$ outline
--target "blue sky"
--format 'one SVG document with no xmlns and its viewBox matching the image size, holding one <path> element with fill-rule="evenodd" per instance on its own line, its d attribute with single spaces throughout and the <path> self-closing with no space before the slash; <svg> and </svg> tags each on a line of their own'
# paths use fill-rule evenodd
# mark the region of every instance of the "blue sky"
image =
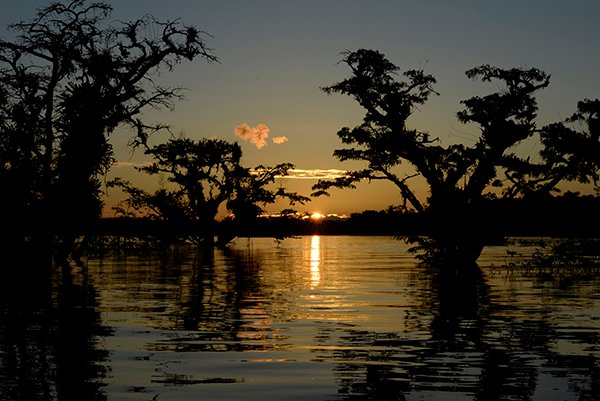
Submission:
<svg viewBox="0 0 600 401">
<path fill-rule="evenodd" d="M 325 95 L 318 88 L 344 79 L 349 72 L 339 62 L 341 51 L 368 48 L 380 50 L 402 69 L 423 68 L 437 78 L 439 96 L 434 97 L 410 120 L 414 127 L 428 131 L 445 143 L 458 142 L 472 143 L 477 133 L 475 127 L 463 126 L 456 121 L 455 113 L 460 110 L 460 100 L 496 89 L 467 79 L 463 72 L 477 65 L 490 64 L 502 67 L 537 67 L 551 74 L 551 85 L 539 95 L 539 123 L 543 124 L 564 119 L 574 111 L 578 99 L 600 97 L 600 23 L 600 1 L 446 1 L 408 0 L 386 1 L 315 1 L 233 0 L 197 1 L 193 0 L 137 1 L 116 0 L 107 2 L 114 6 L 113 19 L 130 20 L 148 13 L 165 20 L 178 18 L 209 33 L 206 40 L 221 62 L 210 64 L 203 61 L 178 66 L 174 72 L 164 76 L 164 83 L 188 87 L 185 101 L 177 104 L 175 112 L 147 112 L 146 119 L 169 123 L 175 133 L 182 132 L 190 138 L 213 137 L 235 140 L 234 127 L 244 123 L 252 127 L 262 123 L 270 127 L 270 137 L 285 136 L 289 141 L 278 146 L 271 142 L 260 150 L 242 141 L 246 165 L 292 162 L 300 169 L 338 169 L 353 166 L 333 160 L 332 151 L 340 145 L 335 133 L 343 126 L 359 124 L 362 110 L 349 98 Z M 304 209 L 329 213 L 345 213 L 365 209 L 380 209 L 399 202 L 397 192 L 391 184 L 377 183 L 351 191 L 336 192 L 333 197 L 315 200 Z M 32 17 L 35 10 L 48 2 L 34 0 L 23 0 L 2 5 L 1 25 Z M 113 141 L 118 159 L 122 161 L 142 161 L 142 154 L 131 155 L 126 146 L 128 132 L 115 133 Z M 155 183 L 132 174 L 131 166 L 114 169 L 113 174 L 130 177 L 149 187 Z M 313 181 L 287 179 L 283 184 L 307 193 Z M 108 204 L 119 198 L 117 193 L 111 193 Z"/>
</svg>

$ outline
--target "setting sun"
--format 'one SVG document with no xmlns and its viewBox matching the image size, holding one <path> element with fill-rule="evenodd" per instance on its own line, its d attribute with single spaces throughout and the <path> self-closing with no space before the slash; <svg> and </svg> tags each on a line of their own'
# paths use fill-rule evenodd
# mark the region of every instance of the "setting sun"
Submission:
<svg viewBox="0 0 600 401">
<path fill-rule="evenodd" d="M 310 216 L 311 219 L 315 220 L 319 220 L 325 217 L 324 215 L 318 212 L 313 212 Z"/>
</svg>

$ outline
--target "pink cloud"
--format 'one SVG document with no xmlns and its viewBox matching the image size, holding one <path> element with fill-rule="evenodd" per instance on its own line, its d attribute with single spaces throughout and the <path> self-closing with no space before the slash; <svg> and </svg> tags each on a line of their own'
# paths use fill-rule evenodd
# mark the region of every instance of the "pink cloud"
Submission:
<svg viewBox="0 0 600 401">
<path fill-rule="evenodd" d="M 236 135 L 246 141 L 249 141 L 257 147 L 257 149 L 262 149 L 267 143 L 267 139 L 269 135 L 270 129 L 267 125 L 263 124 L 259 124 L 253 128 L 246 123 L 234 127 L 234 131 Z"/>
<path fill-rule="evenodd" d="M 285 136 L 280 136 L 272 138 L 272 141 L 276 144 L 282 144 L 288 142 L 288 138 Z"/>
</svg>

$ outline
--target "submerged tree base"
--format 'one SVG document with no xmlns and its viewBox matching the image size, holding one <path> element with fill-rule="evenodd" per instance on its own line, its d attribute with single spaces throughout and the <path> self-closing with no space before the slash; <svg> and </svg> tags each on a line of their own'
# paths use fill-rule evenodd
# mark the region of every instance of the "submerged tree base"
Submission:
<svg viewBox="0 0 600 401">
<path fill-rule="evenodd" d="M 477 260 L 483 250 L 485 244 L 481 241 L 461 241 L 463 242 L 436 239 L 429 237 L 410 237 L 408 242 L 416 245 L 410 248 L 410 252 L 417 253 L 416 258 L 429 265 L 452 270 L 467 270 L 476 265 Z"/>
</svg>

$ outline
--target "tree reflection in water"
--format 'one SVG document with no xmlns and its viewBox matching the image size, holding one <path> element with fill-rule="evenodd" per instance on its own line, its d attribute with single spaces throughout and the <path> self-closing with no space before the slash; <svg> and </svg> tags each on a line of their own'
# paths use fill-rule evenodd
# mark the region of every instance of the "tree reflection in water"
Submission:
<svg viewBox="0 0 600 401">
<path fill-rule="evenodd" d="M 198 252 L 173 248 L 167 253 L 92 262 L 87 270 L 69 269 L 43 280 L 14 280 L 28 283 L 19 289 L 2 279 L 0 339 L 0 399 L 42 401 L 166 398 L 190 399 L 204 398 L 278 400 L 282 394 L 290 398 L 324 400 L 410 400 L 417 399 L 512 400 L 567 399 L 592 400 L 597 397 L 600 381 L 599 336 L 593 316 L 600 281 L 595 277 L 566 277 L 556 280 L 545 275 L 535 279 L 516 274 L 507 279 L 486 268 L 460 269 L 460 277 L 439 269 L 413 265 L 415 261 L 397 251 L 397 243 L 382 240 L 321 237 L 319 241 L 309 237 L 280 248 L 257 240 L 255 246 L 238 245 L 234 249 Z M 114 337 L 106 325 L 114 326 Z"/>
<path fill-rule="evenodd" d="M 107 398 L 102 390 L 102 380 L 107 375 L 105 362 L 109 353 L 100 350 L 95 344 L 103 337 L 110 335 L 111 331 L 101 323 L 100 314 L 96 309 L 96 290 L 87 280 L 86 275 L 80 270 L 65 267 L 62 272 L 44 277 L 38 273 L 51 269 L 36 269 L 40 266 L 21 261 L 17 262 L 12 261 L 4 270 L 0 279 L 2 283 L 0 299 L 0 399 L 13 401 L 90 400 L 103 400 Z"/>
<path fill-rule="evenodd" d="M 435 399 L 508 400 L 530 400 L 542 398 L 548 385 L 566 388 L 582 400 L 592 399 L 599 382 L 598 359 L 592 355 L 565 355 L 555 348 L 555 339 L 560 336 L 552 319 L 541 307 L 529 316 L 517 299 L 505 299 L 489 284 L 489 274 L 473 264 L 472 269 L 459 269 L 461 275 L 448 274 L 446 270 L 422 267 L 413 269 L 412 282 L 407 284 L 415 301 L 398 314 L 404 330 L 388 331 L 365 329 L 360 322 L 348 321 L 342 306 L 336 302 L 326 305 L 320 296 L 350 290 L 331 283 L 327 251 L 317 250 L 315 239 L 310 239 L 310 247 L 303 250 L 304 278 L 295 277 L 299 268 L 297 260 L 285 261 L 293 256 L 280 249 L 281 254 L 262 255 L 262 249 L 236 249 L 197 256 L 192 266 L 189 290 L 180 297 L 174 314 L 178 323 L 173 328 L 182 332 L 181 336 L 161 345 L 161 351 L 188 352 L 263 352 L 266 358 L 298 351 L 294 330 L 290 328 L 294 321 L 310 321 L 316 331 L 312 344 L 300 343 L 311 351 L 313 362 L 331 366 L 338 385 L 337 394 L 326 398 L 361 400 L 405 400 L 415 396 Z M 598 343 L 594 338 L 582 338 L 593 333 L 570 333 L 580 337 L 587 344 Z M 164 371 L 163 382 L 181 383 Z M 319 282 L 316 286 L 315 269 L 317 260 L 319 265 Z M 213 379 L 239 381 L 240 377 L 220 377 Z M 194 384 L 196 378 L 189 376 L 185 384 Z M 285 331 L 274 329 L 285 321 Z M 180 282 L 187 273 L 182 269 Z M 563 365 L 568 371 L 554 368 Z M 350 303 L 350 308 L 358 308 L 357 304 Z M 304 300 L 296 296 L 304 293 Z"/>
<path fill-rule="evenodd" d="M 194 255 L 190 273 L 191 277 L 187 290 L 180 299 L 175 314 L 177 318 L 176 329 L 185 332 L 185 337 L 168 345 L 169 350 L 181 352 L 202 351 L 237 352 L 274 350 L 286 346 L 283 342 L 287 338 L 271 329 L 273 319 L 269 311 L 273 301 L 271 295 L 273 291 L 268 284 L 260 281 L 260 267 L 257 261 L 248 253 L 226 249 L 221 251 L 201 251 Z M 215 267 L 215 252 L 224 260 L 218 261 L 219 267 Z"/>
<path fill-rule="evenodd" d="M 411 394 L 433 399 L 512 400 L 547 399 L 563 395 L 567 387 L 580 400 L 595 400 L 600 389 L 600 361 L 597 351 L 588 355 L 562 355 L 552 343 L 561 336 L 550 321 L 550 316 L 512 316 L 491 298 L 489 285 L 478 266 L 470 270 L 464 270 L 462 275 L 447 274 L 444 270 L 428 268 L 417 280 L 429 282 L 429 291 L 420 292 L 421 302 L 419 310 L 407 313 L 405 325 L 416 332 L 379 332 L 363 331 L 353 325 L 343 330 L 322 330 L 319 336 L 322 344 L 336 343 L 336 350 L 328 355 L 320 351 L 318 359 L 336 362 L 336 374 L 340 385 L 338 398 L 356 400 L 405 400 Z M 585 331 L 575 334 L 583 344 L 598 344 L 598 333 L 591 334 L 594 338 L 585 339 Z M 423 321 L 429 321 L 428 331 L 420 340 L 414 336 L 422 327 Z"/>
</svg>

